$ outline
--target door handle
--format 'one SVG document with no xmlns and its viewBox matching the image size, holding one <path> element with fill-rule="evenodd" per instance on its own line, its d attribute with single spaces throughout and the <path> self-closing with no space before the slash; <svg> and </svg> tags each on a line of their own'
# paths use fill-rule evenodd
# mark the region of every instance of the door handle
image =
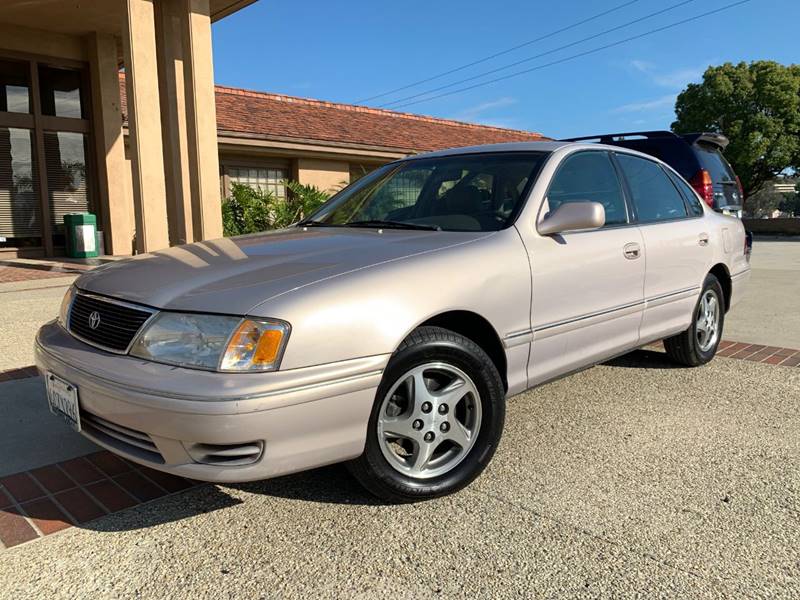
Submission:
<svg viewBox="0 0 800 600">
<path fill-rule="evenodd" d="M 706 233 L 701 233 L 698 238 L 698 242 L 700 246 L 707 246 L 709 242 L 709 235 Z"/>
<path fill-rule="evenodd" d="M 639 258 L 641 254 L 641 249 L 639 243 L 627 243 L 623 248 L 623 253 L 626 259 L 633 260 Z"/>
</svg>

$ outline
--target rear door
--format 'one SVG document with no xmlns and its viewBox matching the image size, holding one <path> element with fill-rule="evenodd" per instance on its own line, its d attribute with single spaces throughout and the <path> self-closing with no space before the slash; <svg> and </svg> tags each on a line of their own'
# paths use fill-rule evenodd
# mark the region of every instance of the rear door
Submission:
<svg viewBox="0 0 800 600">
<path fill-rule="evenodd" d="M 718 146 L 704 142 L 698 141 L 693 146 L 702 169 L 706 170 L 711 177 L 714 201 L 714 209 L 719 210 L 727 210 L 733 212 L 741 210 L 743 202 L 738 182 L 732 168 L 722 154 Z"/>
<path fill-rule="evenodd" d="M 645 302 L 640 331 L 640 343 L 646 343 L 681 331 L 690 325 L 695 305 L 712 255 L 710 233 L 701 206 L 689 206 L 662 165 L 646 158 L 623 153 L 616 153 L 616 159 L 626 180 L 637 222 L 643 238 L 645 262 L 644 298 Z"/>
</svg>

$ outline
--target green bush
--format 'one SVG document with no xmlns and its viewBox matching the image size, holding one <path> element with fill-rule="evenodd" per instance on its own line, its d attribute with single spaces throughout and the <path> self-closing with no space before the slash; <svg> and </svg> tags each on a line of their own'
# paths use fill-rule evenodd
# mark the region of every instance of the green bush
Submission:
<svg viewBox="0 0 800 600">
<path fill-rule="evenodd" d="M 225 236 L 233 236 L 284 228 L 303 219 L 312 213 L 328 199 L 330 195 L 313 186 L 305 185 L 292 181 L 285 182 L 289 192 L 286 199 L 279 199 L 269 192 L 256 189 L 237 183 L 233 184 L 230 197 L 223 201 L 222 208 L 223 231 Z"/>
</svg>

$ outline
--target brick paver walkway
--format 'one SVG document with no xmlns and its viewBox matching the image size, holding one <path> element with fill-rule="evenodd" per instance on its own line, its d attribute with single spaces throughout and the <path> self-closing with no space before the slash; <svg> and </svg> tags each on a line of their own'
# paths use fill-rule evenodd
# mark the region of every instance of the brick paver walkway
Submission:
<svg viewBox="0 0 800 600">
<path fill-rule="evenodd" d="M 89 455 L 0 478 L 0 549 L 12 547 L 112 513 L 199 485 L 194 481 L 156 471 L 124 460 L 107 451 L 101 451 Z"/>
<path fill-rule="evenodd" d="M 79 274 L 92 269 L 97 265 L 79 263 L 61 262 L 56 260 L 26 261 L 19 259 L 11 259 L 7 260 L 0 260 L 0 283 L 6 283 L 42 279 L 62 277 Z"/>
</svg>

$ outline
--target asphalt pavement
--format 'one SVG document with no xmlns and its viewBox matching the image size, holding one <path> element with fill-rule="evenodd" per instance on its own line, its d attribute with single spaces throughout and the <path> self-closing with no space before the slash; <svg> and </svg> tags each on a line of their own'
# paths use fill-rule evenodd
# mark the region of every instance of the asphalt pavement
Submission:
<svg viewBox="0 0 800 600">
<path fill-rule="evenodd" d="M 5 551 L 0 558 L 0 598 L 338 598 L 541 597 L 798 598 L 800 589 L 800 369 L 719 358 L 698 369 L 674 368 L 661 353 L 641 351 L 510 399 L 505 436 L 493 463 L 473 485 L 455 496 L 410 506 L 384 506 L 363 492 L 340 465 L 259 483 L 230 486 L 206 486 L 132 509 Z"/>
<path fill-rule="evenodd" d="M 10 283 L 0 283 L 0 333 L 0 371 L 28 366 L 34 364 L 33 345 L 36 332 L 42 325 L 56 317 L 63 297 L 69 286 L 77 278 L 71 275 L 63 277 L 33 280 Z"/>
<path fill-rule="evenodd" d="M 800 238 L 772 238 L 755 240 L 751 262 L 752 269 L 750 283 L 741 301 L 726 317 L 724 335 L 726 339 L 763 345 L 800 348 L 800 269 Z"/>
</svg>

